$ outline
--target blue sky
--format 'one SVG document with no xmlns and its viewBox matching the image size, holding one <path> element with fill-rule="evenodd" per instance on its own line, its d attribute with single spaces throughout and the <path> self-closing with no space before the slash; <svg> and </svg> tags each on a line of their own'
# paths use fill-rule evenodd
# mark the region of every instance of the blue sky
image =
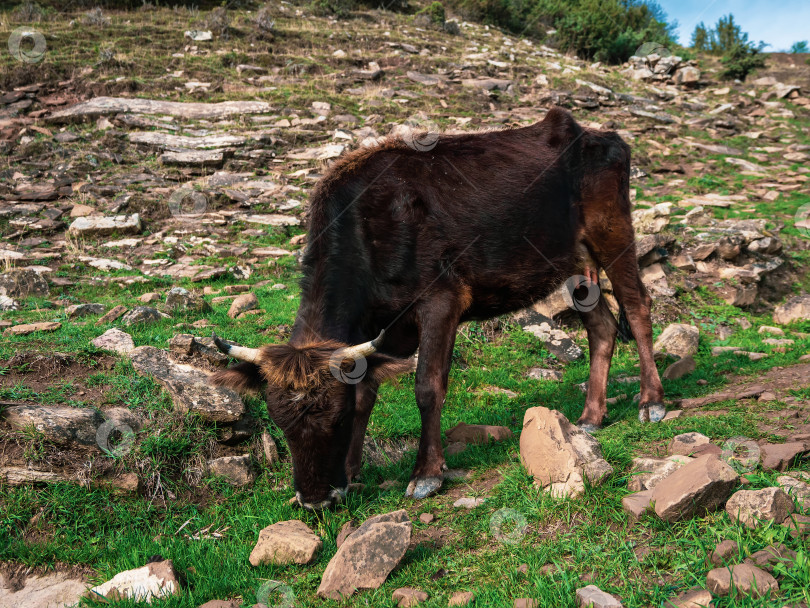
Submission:
<svg viewBox="0 0 810 608">
<path fill-rule="evenodd" d="M 768 52 L 788 50 L 792 43 L 801 40 L 810 40 L 810 0 L 658 0 L 659 5 L 665 10 L 671 20 L 676 19 L 679 23 L 678 35 L 682 44 L 688 45 L 696 24 L 702 21 L 708 26 L 713 26 L 721 16 L 732 13 L 744 31 L 749 33 L 750 39 L 756 42 L 763 41 L 772 45 L 764 49 Z"/>
</svg>

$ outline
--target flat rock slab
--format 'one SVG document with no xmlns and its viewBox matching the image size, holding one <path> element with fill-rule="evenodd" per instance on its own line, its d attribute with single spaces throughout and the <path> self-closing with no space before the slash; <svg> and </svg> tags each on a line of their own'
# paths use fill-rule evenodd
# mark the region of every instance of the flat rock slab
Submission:
<svg viewBox="0 0 810 608">
<path fill-rule="evenodd" d="M 523 327 L 524 331 L 531 333 L 541 341 L 548 349 L 553 354 L 559 359 L 564 362 L 570 362 L 575 361 L 583 357 L 583 351 L 564 331 L 547 322 L 542 322 L 538 324 L 527 325 Z"/>
<path fill-rule="evenodd" d="M 448 442 L 459 442 L 467 444 L 482 443 L 487 443 L 490 439 L 496 441 L 500 441 L 511 438 L 513 434 L 511 430 L 503 426 L 481 425 L 472 425 L 460 423 L 444 432 Z"/>
<path fill-rule="evenodd" d="M 208 374 L 192 366 L 175 363 L 169 359 L 167 352 L 150 346 L 142 346 L 133 350 L 130 354 L 133 365 L 139 374 L 153 377 L 171 395 L 176 408 L 183 413 L 190 411 L 194 412 L 210 422 L 234 422 L 245 414 L 245 407 L 239 396 L 232 390 L 222 387 L 211 386 L 208 381 Z"/>
<path fill-rule="evenodd" d="M 598 485 L 602 480 L 613 472 L 612 466 L 603 459 L 600 444 L 590 435 L 569 422 L 562 413 L 542 407 L 536 407 L 526 410 L 520 440 L 520 454 L 527 471 L 534 476 L 536 484 L 549 490 L 553 495 L 575 497 L 585 492 L 585 478 L 593 485 Z"/>
<path fill-rule="evenodd" d="M 87 446 L 96 446 L 96 435 L 98 428 L 103 422 L 103 418 L 96 410 L 88 408 L 64 407 L 36 405 L 23 405 L 8 407 L 3 414 L 6 421 L 16 430 L 21 431 L 31 428 L 42 434 L 48 440 L 60 445 L 66 445 L 75 444 Z"/>
<path fill-rule="evenodd" d="M 711 442 L 710 438 L 700 433 L 694 432 L 678 434 L 672 439 L 668 447 L 668 452 L 672 455 L 677 455 L 688 456 L 695 452 L 700 446 L 708 444 Z"/>
<path fill-rule="evenodd" d="M 622 603 L 613 596 L 603 591 L 593 584 L 576 590 L 576 600 L 578 608 L 622 608 Z"/>
<path fill-rule="evenodd" d="M 181 591 L 171 559 L 158 562 L 152 562 L 142 567 L 118 573 L 111 579 L 101 585 L 92 588 L 89 594 L 109 599 L 132 599 L 149 603 L 154 599 L 160 599 L 179 594 Z"/>
<path fill-rule="evenodd" d="M 38 332 L 50 332 L 55 331 L 62 327 L 60 322 L 38 322 L 36 323 L 16 325 L 7 329 L 3 332 L 3 335 L 8 336 L 23 336 Z"/>
<path fill-rule="evenodd" d="M 255 481 L 255 474 L 252 468 L 250 456 L 248 454 L 239 456 L 226 456 L 214 459 L 208 461 L 208 468 L 210 473 L 216 476 L 222 477 L 230 484 L 237 487 L 241 487 L 249 485 Z"/>
<path fill-rule="evenodd" d="M 781 444 L 763 444 L 760 448 L 761 463 L 763 470 L 767 470 L 785 471 L 796 458 L 810 451 L 810 443 L 806 442 L 792 442 Z"/>
<path fill-rule="evenodd" d="M 369 518 L 346 539 L 327 566 L 317 593 L 320 597 L 338 599 L 351 596 L 357 589 L 376 589 L 384 583 L 390 573 L 400 562 L 404 556 L 410 542 L 412 527 L 405 509 Z"/>
<path fill-rule="evenodd" d="M 0 480 L 12 486 L 19 486 L 32 484 L 55 483 L 66 480 L 65 478 L 54 472 L 34 470 L 23 467 L 0 467 Z"/>
<path fill-rule="evenodd" d="M 810 319 L 810 295 L 806 295 L 795 296 L 786 301 L 785 304 L 777 306 L 774 310 L 773 317 L 774 323 L 786 325 L 797 321 L 801 321 Z"/>
<path fill-rule="evenodd" d="M 674 455 L 663 459 L 655 458 L 641 457 L 633 458 L 630 472 L 632 476 L 628 481 L 628 489 L 635 492 L 653 489 L 664 479 L 680 468 L 693 460 L 689 456 Z"/>
<path fill-rule="evenodd" d="M 754 597 L 762 597 L 769 593 L 774 594 L 778 592 L 778 583 L 771 574 L 759 568 L 746 564 L 738 564 L 733 566 L 711 570 L 707 576 L 707 588 L 714 594 L 720 596 L 732 595 L 739 597 L 750 595 Z"/>
<path fill-rule="evenodd" d="M 204 136 L 183 136 L 151 131 L 147 132 L 130 132 L 127 137 L 130 143 L 144 145 L 164 149 L 179 149 L 196 150 L 243 146 L 249 141 L 249 137 L 225 134 Z"/>
<path fill-rule="evenodd" d="M 293 216 L 278 214 L 253 214 L 244 217 L 234 216 L 235 220 L 240 219 L 248 223 L 252 223 L 257 224 L 273 226 L 297 226 L 301 223 L 300 219 Z"/>
<path fill-rule="evenodd" d="M 132 351 L 135 347 L 132 337 L 128 334 L 116 328 L 112 328 L 90 341 L 97 348 L 114 352 L 124 355 Z"/>
<path fill-rule="evenodd" d="M 715 510 L 726 501 L 739 479 L 737 472 L 714 455 L 707 455 L 694 460 L 668 476 L 666 483 L 657 485 L 653 491 L 652 500 L 655 504 L 656 513 L 662 520 L 673 522 Z"/>
<path fill-rule="evenodd" d="M 256 566 L 272 563 L 282 565 L 293 563 L 302 565 L 310 563 L 323 545 L 322 541 L 306 524 L 299 520 L 290 520 L 276 523 L 266 527 L 260 531 L 258 540 L 249 558 L 251 565 Z"/>
<path fill-rule="evenodd" d="M 125 234 L 139 234 L 142 230 L 142 226 L 139 214 L 136 213 L 131 215 L 103 216 L 89 216 L 79 217 L 75 219 L 68 229 L 69 233 L 86 236 L 106 236 L 114 233 Z"/>
<path fill-rule="evenodd" d="M 651 507 L 652 490 L 644 490 L 626 496 L 622 498 L 622 508 L 628 516 L 631 521 L 635 521 L 641 518 Z"/>
<path fill-rule="evenodd" d="M 2 274 L 0 274 L 0 295 L 4 295 L 12 298 L 23 298 L 31 296 L 47 296 L 49 293 L 49 286 L 47 280 L 39 273 L 33 270 L 22 268 L 18 268 Z"/>
<path fill-rule="evenodd" d="M 204 151 L 206 150 L 189 150 L 187 151 L 165 151 L 159 158 L 162 165 L 173 166 L 204 167 L 220 168 L 224 161 L 224 156 L 223 152 L 216 150 Z"/>
<path fill-rule="evenodd" d="M 65 573 L 54 572 L 39 576 L 30 575 L 26 577 L 23 587 L 13 592 L 0 588 L 0 608 L 71 608 L 78 605 L 88 586 L 83 579 L 71 577 Z"/>
<path fill-rule="evenodd" d="M 98 97 L 50 114 L 46 121 L 58 123 L 69 122 L 79 119 L 93 119 L 103 116 L 115 115 L 120 113 L 164 115 L 190 119 L 218 120 L 233 116 L 267 113 L 273 110 L 269 103 L 256 101 L 232 101 L 216 103 L 188 103 L 154 100 L 105 97 Z"/>
<path fill-rule="evenodd" d="M 781 524 L 794 510 L 793 500 L 781 488 L 771 487 L 758 490 L 741 490 L 733 494 L 726 503 L 726 511 L 733 521 L 738 521 L 750 528 L 755 528 L 762 523 L 773 521 Z"/>
<path fill-rule="evenodd" d="M 705 589 L 692 589 L 682 593 L 675 597 L 665 602 L 664 608 L 710 608 L 713 606 L 712 601 L 713 597 L 711 592 Z"/>
</svg>

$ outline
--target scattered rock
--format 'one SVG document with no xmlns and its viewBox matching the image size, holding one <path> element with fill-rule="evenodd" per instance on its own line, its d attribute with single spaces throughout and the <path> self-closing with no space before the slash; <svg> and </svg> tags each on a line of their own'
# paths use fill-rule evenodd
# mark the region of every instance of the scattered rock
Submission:
<svg viewBox="0 0 810 608">
<path fill-rule="evenodd" d="M 622 608 L 622 603 L 613 596 L 603 591 L 593 584 L 576 590 L 576 600 L 578 608 Z"/>
<path fill-rule="evenodd" d="M 699 330 L 695 326 L 684 324 L 672 324 L 666 327 L 654 344 L 654 349 L 660 351 L 675 355 L 682 358 L 695 355 L 698 349 Z"/>
<path fill-rule="evenodd" d="M 663 374 L 663 378 L 669 380 L 677 380 L 693 372 L 696 368 L 696 363 L 693 357 L 689 355 L 678 360 L 667 367 Z"/>
<path fill-rule="evenodd" d="M 228 312 L 228 317 L 235 318 L 240 314 L 247 311 L 253 310 L 258 308 L 258 300 L 255 294 L 251 292 L 252 293 L 246 293 L 238 296 L 234 299 Z"/>
<path fill-rule="evenodd" d="M 412 527 L 405 509 L 369 518 L 346 539 L 327 566 L 317 593 L 321 597 L 335 599 L 350 597 L 358 589 L 375 589 L 384 583 L 390 572 L 397 566 L 404 556 L 410 542 Z"/>
<path fill-rule="evenodd" d="M 705 589 L 691 589 L 680 594 L 676 597 L 665 602 L 664 608 L 713 608 L 711 592 Z"/>
<path fill-rule="evenodd" d="M 514 608 L 538 608 L 538 602 L 531 598 L 516 598 L 514 601 Z"/>
<path fill-rule="evenodd" d="M 458 606 L 466 606 L 472 603 L 475 597 L 473 593 L 468 591 L 459 591 L 453 593 L 450 598 L 448 604 L 449 607 Z"/>
<path fill-rule="evenodd" d="M 0 480 L 12 486 L 18 486 L 31 484 L 52 483 L 62 482 L 66 479 L 57 473 L 48 471 L 41 471 L 24 467 L 0 467 Z"/>
<path fill-rule="evenodd" d="M 279 462 L 279 455 L 277 446 L 272 436 L 267 431 L 263 431 L 261 437 L 263 452 L 265 459 L 265 464 L 269 466 Z"/>
<path fill-rule="evenodd" d="M 416 589 L 408 587 L 404 587 L 395 590 L 392 595 L 392 600 L 399 606 L 405 608 L 415 606 L 428 600 L 429 596 L 426 592 Z"/>
<path fill-rule="evenodd" d="M 134 341 L 130 335 L 116 328 L 112 328 L 90 341 L 94 346 L 100 349 L 115 352 L 122 355 L 126 355 L 135 348 Z"/>
<path fill-rule="evenodd" d="M 241 487 L 252 484 L 255 479 L 255 474 L 252 469 L 250 456 L 246 454 L 239 456 L 227 456 L 209 460 L 207 464 L 211 474 L 225 478 L 232 486 Z"/>
<path fill-rule="evenodd" d="M 22 588 L 5 587 L 0 583 L 0 607 L 5 608 L 68 608 L 79 605 L 81 599 L 87 590 L 87 583 L 81 578 L 77 578 L 66 572 L 51 572 L 41 575 L 30 574 L 26 577 Z"/>
<path fill-rule="evenodd" d="M 18 269 L 14 269 L 0 275 L 0 294 L 12 298 L 26 298 L 30 296 L 36 296 L 43 297 L 48 295 L 50 291 L 47 280 L 39 273 L 33 270 L 23 268 Z"/>
<path fill-rule="evenodd" d="M 635 521 L 641 518 L 651 507 L 652 489 L 647 489 L 626 496 L 622 498 L 622 505 L 624 512 L 628 514 L 629 521 Z"/>
<path fill-rule="evenodd" d="M 161 312 L 154 308 L 143 306 L 138 306 L 125 314 L 122 319 L 122 324 L 129 326 L 141 323 L 151 323 L 159 321 L 164 318 L 169 318 L 168 315 L 162 314 Z"/>
<path fill-rule="evenodd" d="M 424 524 L 429 524 L 435 521 L 435 516 L 434 514 L 425 512 L 427 513 L 422 513 L 419 517 L 420 521 Z"/>
<path fill-rule="evenodd" d="M 678 469 L 667 478 L 667 483 L 657 485 L 653 491 L 652 500 L 655 504 L 656 514 L 664 520 L 671 522 L 691 517 L 717 509 L 728 498 L 740 478 L 733 469 L 714 455 L 705 455 Z"/>
<path fill-rule="evenodd" d="M 733 592 L 736 597 L 751 595 L 753 597 L 762 597 L 769 593 L 773 594 L 779 591 L 778 585 L 775 579 L 768 572 L 748 564 L 737 564 L 737 565 L 711 570 L 707 576 L 707 588 L 714 594 L 720 596 L 729 596 Z"/>
<path fill-rule="evenodd" d="M 711 443 L 711 439 L 697 432 L 690 432 L 675 436 L 671 441 L 668 447 L 668 452 L 672 455 L 681 455 L 688 456 L 694 453 L 699 446 Z"/>
<path fill-rule="evenodd" d="M 139 214 L 136 213 L 132 215 L 104 216 L 85 216 L 76 218 L 67 231 L 73 234 L 85 236 L 107 236 L 113 233 L 126 234 L 139 234 L 142 230 L 142 226 Z"/>
<path fill-rule="evenodd" d="M 7 328 L 2 334 L 6 336 L 23 336 L 40 331 L 45 332 L 50 332 L 55 331 L 62 327 L 60 322 L 39 322 L 35 323 L 18 325 Z"/>
<path fill-rule="evenodd" d="M 117 305 L 99 319 L 97 320 L 96 325 L 97 326 L 112 322 L 116 320 L 125 314 L 127 310 L 126 306 L 122 305 Z"/>
<path fill-rule="evenodd" d="M 96 410 L 89 408 L 65 407 L 38 405 L 21 405 L 8 407 L 3 413 L 5 420 L 16 430 L 21 431 L 32 428 L 43 435 L 48 441 L 61 445 L 67 445 L 76 444 L 86 446 L 95 446 L 98 427 L 102 424 L 103 420 L 101 416 Z"/>
<path fill-rule="evenodd" d="M 213 365 L 223 366 L 227 364 L 228 357 L 219 351 L 214 342 L 212 337 L 205 337 L 201 338 L 188 334 L 179 334 L 172 337 L 169 341 L 170 350 L 189 357 L 199 357 Z"/>
<path fill-rule="evenodd" d="M 533 379 L 555 381 L 561 381 L 563 377 L 563 373 L 562 371 L 544 368 L 535 367 L 527 370 L 526 376 Z"/>
<path fill-rule="evenodd" d="M 90 304 L 80 304 L 69 306 L 65 309 L 66 316 L 71 319 L 92 315 L 96 315 L 103 314 L 105 309 L 104 305 L 96 303 Z"/>
<path fill-rule="evenodd" d="M 798 321 L 802 321 L 810 319 L 810 295 L 806 294 L 791 298 L 781 305 L 777 306 L 774 310 L 773 316 L 774 322 L 782 325 L 786 325 Z"/>
<path fill-rule="evenodd" d="M 121 599 L 129 599 L 151 603 L 153 599 L 162 599 L 180 593 L 180 588 L 171 559 L 157 562 L 151 562 L 142 567 L 118 573 L 113 578 L 101 585 L 92 588 L 89 593 L 112 600 Z"/>
<path fill-rule="evenodd" d="M 449 442 L 458 442 L 467 444 L 486 443 L 491 439 L 495 441 L 501 441 L 512 437 L 512 431 L 506 427 L 501 426 L 481 425 L 471 425 L 463 423 L 459 423 L 444 433 Z"/>
<path fill-rule="evenodd" d="M 544 343 L 551 353 L 564 362 L 571 362 L 582 358 L 583 352 L 581 348 L 562 330 L 552 326 L 550 322 L 545 321 L 538 324 L 527 325 L 523 327 L 524 331 L 531 333 Z"/>
<path fill-rule="evenodd" d="M 775 487 L 770 487 L 759 490 L 741 490 L 733 494 L 728 500 L 726 507 L 726 511 L 733 520 L 739 521 L 750 528 L 755 528 L 763 522 L 771 521 L 782 522 L 794 511 L 793 501 L 782 489 Z"/>
<path fill-rule="evenodd" d="M 322 548 L 323 542 L 306 524 L 299 520 L 292 520 L 275 523 L 266 527 L 260 531 L 258 540 L 251 553 L 249 559 L 251 565 L 256 566 L 270 564 L 284 565 L 293 563 L 302 565 L 311 563 L 318 551 Z"/>
<path fill-rule="evenodd" d="M 646 490 L 652 490 L 661 481 L 678 469 L 694 459 L 685 456 L 676 455 L 663 459 L 642 457 L 634 458 L 632 464 L 630 472 L 632 476 L 628 482 L 628 489 L 635 492 Z"/>
<path fill-rule="evenodd" d="M 709 556 L 709 562 L 716 567 L 721 567 L 731 562 L 736 561 L 739 551 L 738 545 L 736 541 L 728 540 L 724 540 L 717 544 L 716 546 Z"/>
<path fill-rule="evenodd" d="M 763 470 L 770 471 L 770 470 L 783 471 L 787 469 L 796 458 L 809 451 L 808 444 L 804 442 L 793 442 L 782 444 L 773 444 L 767 443 L 760 446 L 761 463 Z"/>
<path fill-rule="evenodd" d="M 203 313 L 211 310 L 210 305 L 201 297 L 192 293 L 181 287 L 173 287 L 167 294 L 165 305 L 168 310 L 186 310 Z"/>
<path fill-rule="evenodd" d="M 454 507 L 459 508 L 473 509 L 485 503 L 486 499 L 478 497 L 479 498 L 469 497 L 463 497 L 456 500 L 453 504 Z"/>
<path fill-rule="evenodd" d="M 792 476 L 786 475 L 777 477 L 777 484 L 784 489 L 786 493 L 797 501 L 806 511 L 810 510 L 810 485 Z"/>
<path fill-rule="evenodd" d="M 542 407 L 534 407 L 526 410 L 520 440 L 520 454 L 527 471 L 534 476 L 535 483 L 547 489 L 554 495 L 574 497 L 583 493 L 585 489 L 584 482 L 587 478 L 590 484 L 596 485 L 613 472 L 612 466 L 603 459 L 599 443 L 589 434 L 570 423 L 562 413 Z"/>
<path fill-rule="evenodd" d="M 336 545 L 339 549 L 343 543 L 346 539 L 350 535 L 357 529 L 350 520 L 344 524 L 341 528 L 336 538 Z"/>
<path fill-rule="evenodd" d="M 789 570 L 791 566 L 798 554 L 780 543 L 775 545 L 771 545 L 760 551 L 753 553 L 750 557 L 745 559 L 745 563 L 768 571 L 773 573 L 774 567 L 778 564 L 782 564 Z"/>
<path fill-rule="evenodd" d="M 228 388 L 210 386 L 206 373 L 191 366 L 172 362 L 165 351 L 149 346 L 142 346 L 133 350 L 130 355 L 134 367 L 139 374 L 152 376 L 171 395 L 176 408 L 182 413 L 193 411 L 208 421 L 222 423 L 235 422 L 245 414 L 245 406 L 237 394 Z"/>
</svg>

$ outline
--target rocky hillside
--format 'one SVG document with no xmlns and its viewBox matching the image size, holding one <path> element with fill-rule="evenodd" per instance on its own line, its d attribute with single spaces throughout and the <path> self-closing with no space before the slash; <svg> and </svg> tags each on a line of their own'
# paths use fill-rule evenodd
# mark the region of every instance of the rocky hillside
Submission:
<svg viewBox="0 0 810 608">
<path fill-rule="evenodd" d="M 280 2 L 258 11 L 145 8 L 129 12 L 5 12 L 0 18 L 12 52 L 0 55 L 0 260 L 0 601 L 0 607 L 46 601 L 68 606 L 89 587 L 109 599 L 134 593 L 133 579 L 155 596 L 152 605 L 195 607 L 215 598 L 247 605 L 332 605 L 343 594 L 370 605 L 613 606 L 656 606 L 683 593 L 716 606 L 808 605 L 810 574 L 806 549 L 810 434 L 808 247 L 810 232 L 810 87 L 806 62 L 779 55 L 745 83 L 718 81 L 715 59 L 682 59 L 663 49 L 620 66 L 591 64 L 542 44 L 475 23 L 366 10 L 340 20 Z M 207 374 L 228 364 L 208 337 L 212 331 L 246 347 L 286 340 L 297 307 L 300 253 L 306 245 L 309 191 L 335 157 L 387 134 L 428 142 L 436 133 L 532 125 L 554 105 L 566 106 L 584 126 L 618 131 L 633 150 L 632 190 L 639 265 L 654 302 L 655 348 L 671 412 L 664 423 L 644 426 L 636 421 L 637 359 L 634 344 L 619 344 L 611 376 L 607 427 L 592 437 L 569 425 L 581 413 L 587 383 L 587 339 L 563 291 L 521 313 L 460 328 L 443 420 L 450 471 L 439 495 L 415 503 L 402 497 L 415 456 L 420 424 L 410 375 L 384 387 L 370 425 L 363 472 L 342 508 L 315 516 L 293 508 L 291 464 L 283 436 L 268 418 L 260 400 L 207 386 Z M 553 427 L 570 442 L 550 445 L 544 429 Z M 600 276 L 600 292 L 616 310 L 607 276 Z"/>
</svg>

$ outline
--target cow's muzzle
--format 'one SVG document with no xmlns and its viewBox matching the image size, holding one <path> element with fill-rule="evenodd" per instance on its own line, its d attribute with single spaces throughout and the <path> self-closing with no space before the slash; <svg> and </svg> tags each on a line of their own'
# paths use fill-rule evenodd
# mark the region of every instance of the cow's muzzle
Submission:
<svg viewBox="0 0 810 608">
<path fill-rule="evenodd" d="M 304 500 L 301 492 L 296 492 L 296 498 L 300 506 L 309 511 L 320 511 L 331 508 L 342 502 L 345 498 L 347 492 L 348 486 L 344 488 L 336 488 L 332 489 L 328 498 L 318 503 L 311 503 Z"/>
</svg>

